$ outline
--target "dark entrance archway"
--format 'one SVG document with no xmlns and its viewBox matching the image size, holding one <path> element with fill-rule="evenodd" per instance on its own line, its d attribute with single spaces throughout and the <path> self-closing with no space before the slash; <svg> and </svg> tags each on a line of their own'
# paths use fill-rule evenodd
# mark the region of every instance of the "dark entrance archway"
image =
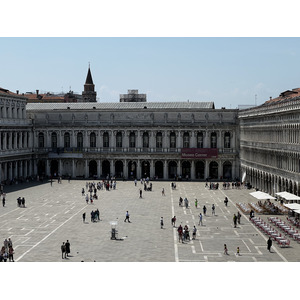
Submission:
<svg viewBox="0 0 300 300">
<path fill-rule="evenodd" d="M 223 179 L 229 180 L 232 179 L 232 166 L 231 162 L 227 161 L 225 163 L 224 161 L 223 168 Z"/>
<path fill-rule="evenodd" d="M 120 178 L 122 178 L 124 174 L 123 173 L 123 162 L 119 160 L 117 162 L 116 160 L 115 167 L 115 177 Z"/>
<path fill-rule="evenodd" d="M 214 161 L 212 161 L 209 166 L 209 178 L 212 179 L 218 179 L 218 163 Z"/>
<path fill-rule="evenodd" d="M 89 177 L 92 178 L 97 177 L 97 162 L 95 160 L 91 160 L 89 163 Z"/>
<path fill-rule="evenodd" d="M 197 161 L 195 165 L 195 169 L 196 179 L 204 179 L 205 177 L 205 163 L 202 161 Z"/>
<path fill-rule="evenodd" d="M 136 177 L 137 168 L 136 167 L 136 162 L 133 161 L 129 161 L 128 166 L 128 178 L 133 179 L 137 178 Z"/>
<path fill-rule="evenodd" d="M 104 160 L 102 164 L 102 176 L 105 178 L 107 178 L 107 176 L 110 177 L 110 162 L 108 160 Z"/>
<path fill-rule="evenodd" d="M 176 175 L 178 176 L 180 174 L 177 174 L 177 163 L 175 161 L 171 161 L 169 162 L 168 173 L 168 177 L 173 179 L 174 177 L 175 179 Z"/>
<path fill-rule="evenodd" d="M 163 178 L 163 162 L 161 161 L 157 161 L 155 164 L 155 176 L 158 178 Z"/>
<path fill-rule="evenodd" d="M 190 179 L 191 177 L 191 163 L 188 161 L 184 161 L 182 164 L 182 178 L 185 179 Z"/>
<path fill-rule="evenodd" d="M 148 176 L 150 179 L 150 162 L 148 161 L 142 161 L 142 165 L 141 163 L 142 169 L 142 173 L 141 173 L 143 178 L 147 178 Z"/>
<path fill-rule="evenodd" d="M 46 172 L 46 162 L 43 160 L 39 160 L 38 163 L 37 167 L 37 171 L 39 176 L 45 176 Z"/>
<path fill-rule="evenodd" d="M 52 160 L 50 166 L 50 173 L 52 177 L 57 177 L 58 175 L 58 161 L 56 160 Z"/>
</svg>

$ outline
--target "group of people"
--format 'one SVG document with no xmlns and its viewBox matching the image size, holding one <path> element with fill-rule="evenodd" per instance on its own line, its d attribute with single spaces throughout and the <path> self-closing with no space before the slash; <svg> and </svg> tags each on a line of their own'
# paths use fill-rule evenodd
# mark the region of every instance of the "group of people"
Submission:
<svg viewBox="0 0 300 300">
<path fill-rule="evenodd" d="M 100 221 L 100 213 L 98 207 L 95 211 L 91 211 L 91 222 L 95 222 Z M 86 213 L 84 212 L 82 216 L 83 222 L 84 223 L 85 223 L 86 217 Z"/>
<path fill-rule="evenodd" d="M 61 247 L 62 259 L 67 258 L 69 256 L 70 252 L 70 243 L 68 239 L 67 241 L 62 243 Z"/>
<path fill-rule="evenodd" d="M 22 198 L 20 197 L 17 198 L 17 203 L 18 207 L 25 207 L 25 199 L 23 196 Z"/>
<path fill-rule="evenodd" d="M 13 245 L 11 239 L 9 238 L 7 239 L 5 239 L 3 245 L 1 249 L 0 256 L 0 262 L 7 262 L 8 259 L 9 261 L 10 262 L 14 262 L 14 256 L 13 258 L 14 252 Z"/>
</svg>

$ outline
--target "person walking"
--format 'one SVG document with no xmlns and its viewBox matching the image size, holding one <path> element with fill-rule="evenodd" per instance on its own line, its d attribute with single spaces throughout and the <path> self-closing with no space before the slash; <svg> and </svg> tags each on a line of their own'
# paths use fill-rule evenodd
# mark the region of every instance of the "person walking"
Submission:
<svg viewBox="0 0 300 300">
<path fill-rule="evenodd" d="M 140 187 L 139 191 L 140 197 L 138 198 L 142 198 L 142 189 Z"/>
<path fill-rule="evenodd" d="M 65 242 L 63 242 L 61 246 L 62 259 L 66 258 L 66 249 Z"/>
<path fill-rule="evenodd" d="M 5 206 L 5 204 L 6 200 L 4 194 L 2 198 L 2 204 L 4 208 Z"/>
<path fill-rule="evenodd" d="M 203 226 L 202 221 L 202 215 L 200 212 L 199 217 L 199 224 L 197 224 Z"/>
<path fill-rule="evenodd" d="M 124 222 L 128 221 L 128 223 L 130 223 L 129 216 L 130 216 L 128 211 L 126 211 L 126 214 Z"/>
<path fill-rule="evenodd" d="M 234 228 L 238 227 L 237 226 L 237 217 L 235 213 L 233 217 Z"/>
<path fill-rule="evenodd" d="M 205 217 L 206 215 L 206 213 L 207 209 L 205 205 L 203 207 L 203 213 Z"/>
<path fill-rule="evenodd" d="M 165 191 L 163 187 L 162 190 L 162 196 L 165 196 Z"/>
<path fill-rule="evenodd" d="M 224 254 L 227 255 L 228 255 L 228 251 L 227 246 L 228 245 L 224 244 Z"/>
<path fill-rule="evenodd" d="M 175 227 L 176 220 L 176 216 L 174 216 L 171 220 L 172 226 Z"/>
<path fill-rule="evenodd" d="M 215 206 L 216 205 L 212 204 L 212 215 L 215 215 Z"/>
<path fill-rule="evenodd" d="M 195 240 L 196 239 L 196 235 L 197 229 L 194 225 L 192 236 L 193 235 L 192 239 Z"/>
<path fill-rule="evenodd" d="M 161 217 L 160 222 L 161 228 L 162 230 L 164 225 L 163 221 L 163 217 Z"/>
<path fill-rule="evenodd" d="M 269 237 L 268 241 L 267 242 L 267 248 L 269 251 L 270 252 L 271 252 L 272 242 L 271 238 Z"/>
<path fill-rule="evenodd" d="M 240 224 L 241 215 L 239 211 L 238 210 L 237 217 L 237 223 Z"/>
<path fill-rule="evenodd" d="M 84 212 L 82 216 L 83 220 L 83 223 L 85 223 L 86 213 Z"/>
<path fill-rule="evenodd" d="M 198 202 L 198 201 L 199 200 L 195 199 L 195 207 L 197 210 Z"/>
<path fill-rule="evenodd" d="M 66 243 L 65 242 L 66 253 L 66 257 L 68 257 L 70 253 L 70 244 L 68 239 Z"/>
<path fill-rule="evenodd" d="M 239 256 L 240 256 L 240 250 L 238 246 L 237 249 L 236 255 Z"/>
<path fill-rule="evenodd" d="M 226 208 L 228 204 L 228 198 L 226 196 L 224 201 Z"/>
</svg>

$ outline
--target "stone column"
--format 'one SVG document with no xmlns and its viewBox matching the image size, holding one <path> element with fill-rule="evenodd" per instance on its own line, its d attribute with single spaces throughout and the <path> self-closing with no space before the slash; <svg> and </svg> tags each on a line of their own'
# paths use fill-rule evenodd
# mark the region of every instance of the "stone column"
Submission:
<svg viewBox="0 0 300 300">
<path fill-rule="evenodd" d="M 222 176 L 223 179 L 223 169 L 222 162 L 220 159 L 218 162 L 218 178 L 219 180 Z"/>
<path fill-rule="evenodd" d="M 88 161 L 89 160 L 85 159 L 85 178 L 86 180 L 89 176 Z"/>
<path fill-rule="evenodd" d="M 209 175 L 209 161 L 207 160 L 205 160 L 205 181 L 207 177 L 208 179 Z"/>
<path fill-rule="evenodd" d="M 75 169 L 75 160 L 73 157 L 72 162 L 72 178 L 76 178 Z"/>
<path fill-rule="evenodd" d="M 110 177 L 113 177 L 115 174 L 114 164 L 114 160 L 112 158 L 110 161 Z"/>
<path fill-rule="evenodd" d="M 153 178 L 155 175 L 154 161 L 152 159 L 150 162 L 150 178 Z"/>
<path fill-rule="evenodd" d="M 141 173 L 141 163 L 139 159 L 137 161 L 137 178 L 140 179 L 142 178 Z"/>
<path fill-rule="evenodd" d="M 175 175 L 179 176 L 182 175 L 181 164 L 181 160 L 178 160 L 177 167 L 177 174 Z"/>
<path fill-rule="evenodd" d="M 99 158 L 97 161 L 97 177 L 100 178 L 102 173 L 101 166 L 101 161 Z"/>
<path fill-rule="evenodd" d="M 196 179 L 195 176 L 195 164 L 194 159 L 191 163 L 191 180 L 195 180 Z"/>
<path fill-rule="evenodd" d="M 9 172 L 9 180 L 12 180 L 13 178 L 12 166 L 12 162 L 8 162 Z"/>
<path fill-rule="evenodd" d="M 166 160 L 164 160 L 164 168 L 163 172 L 164 174 L 163 179 L 167 180 L 168 178 L 168 164 Z"/>
</svg>

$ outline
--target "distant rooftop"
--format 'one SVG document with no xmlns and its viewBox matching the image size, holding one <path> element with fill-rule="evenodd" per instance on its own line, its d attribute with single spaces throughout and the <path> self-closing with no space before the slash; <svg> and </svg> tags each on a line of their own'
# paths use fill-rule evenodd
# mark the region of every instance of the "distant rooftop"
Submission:
<svg viewBox="0 0 300 300">
<path fill-rule="evenodd" d="M 95 102 L 97 103 L 28 103 L 26 107 L 27 111 L 42 110 L 62 110 L 66 109 L 77 110 L 90 110 L 94 109 L 105 110 L 128 110 L 141 109 L 160 110 L 181 109 L 185 110 L 206 109 L 215 109 L 214 102 L 146 102 L 127 102 L 105 103 L 101 103 Z"/>
</svg>

